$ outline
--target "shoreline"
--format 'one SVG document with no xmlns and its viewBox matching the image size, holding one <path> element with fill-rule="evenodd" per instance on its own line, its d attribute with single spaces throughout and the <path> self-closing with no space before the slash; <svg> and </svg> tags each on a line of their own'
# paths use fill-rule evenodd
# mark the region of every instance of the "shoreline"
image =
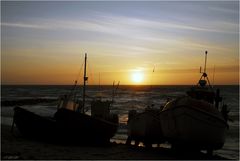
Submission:
<svg viewBox="0 0 240 161">
<path fill-rule="evenodd" d="M 152 148 L 148 149 L 143 147 L 129 146 L 122 144 L 118 144 L 113 142 L 106 146 L 91 146 L 63 145 L 59 145 L 27 139 L 22 137 L 15 126 L 14 131 L 15 137 L 11 132 L 11 126 L 1 124 L 1 160 L 14 159 L 19 159 L 23 160 L 28 159 L 35 160 L 33 159 L 50 160 L 56 160 L 54 159 L 67 160 L 65 159 L 72 160 L 70 159 L 79 160 L 83 159 L 86 160 L 126 160 L 166 160 L 187 159 L 194 160 L 198 159 L 213 160 L 223 160 L 228 159 L 215 155 L 210 157 L 203 153 L 193 154 L 195 155 L 190 155 L 190 153 L 182 154 L 178 154 L 174 153 L 171 149 L 167 148 Z"/>
</svg>

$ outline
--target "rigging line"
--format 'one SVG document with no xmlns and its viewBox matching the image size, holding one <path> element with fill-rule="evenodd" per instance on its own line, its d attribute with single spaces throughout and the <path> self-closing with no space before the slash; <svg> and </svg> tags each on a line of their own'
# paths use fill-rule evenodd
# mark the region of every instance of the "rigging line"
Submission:
<svg viewBox="0 0 240 161">
<path fill-rule="evenodd" d="M 74 95 L 75 95 L 76 98 L 75 99 L 77 98 L 76 93 L 76 92 L 80 87 L 81 86 L 77 86 L 79 78 L 81 77 L 79 76 L 83 74 L 82 68 L 83 70 L 84 60 L 82 63 L 82 65 L 81 65 L 76 78 L 75 81 L 74 87 L 72 93 L 75 91 Z M 82 58 L 81 57 L 81 59 L 82 59 Z M 79 85 L 80 85 L 80 84 L 79 83 Z"/>
<path fill-rule="evenodd" d="M 153 70 L 151 74 L 151 78 L 150 91 L 151 92 L 152 92 L 152 86 L 154 85 L 152 85 L 153 79 L 153 75 L 155 71 L 155 64 Z M 151 97 L 152 95 L 152 93 L 151 93 Z"/>
<path fill-rule="evenodd" d="M 78 72 L 77 76 L 75 80 L 76 81 L 78 81 L 80 76 L 82 72 L 82 68 L 83 68 L 84 63 L 83 61 L 79 71 Z"/>
<path fill-rule="evenodd" d="M 95 83 L 92 70 L 89 60 L 87 64 L 88 64 L 88 67 L 90 75 L 90 80 L 92 80 L 93 85 Z"/>
<path fill-rule="evenodd" d="M 118 89 L 120 82 L 119 80 L 117 86 L 114 90 L 114 95 L 115 95 Z"/>
<path fill-rule="evenodd" d="M 116 88 L 114 88 L 115 86 L 115 81 L 114 79 L 113 85 L 112 98 L 112 100 L 110 106 L 112 106 L 113 105 L 115 96 L 120 83 L 120 82 L 119 80 Z"/>
<path fill-rule="evenodd" d="M 80 76 L 83 64 L 82 65 L 80 69 L 74 82 L 74 84 L 69 94 L 69 96 L 75 95 L 76 91 L 75 93 L 77 85 L 79 77 Z M 74 97 L 74 99 L 75 99 L 75 98 Z"/>
<path fill-rule="evenodd" d="M 152 81 L 153 77 L 153 73 L 155 72 L 155 64 L 152 72 L 151 75 L 151 79 L 150 86 L 151 84 L 150 89 L 151 91 L 152 89 L 152 83 L 153 79 Z"/>
<path fill-rule="evenodd" d="M 215 74 L 215 64 L 213 70 L 213 75 L 212 86 L 214 86 Z"/>
<path fill-rule="evenodd" d="M 152 101 L 152 85 L 153 87 L 152 83 L 153 75 L 155 71 L 155 64 L 154 66 L 151 74 L 150 83 L 150 92 L 148 97 L 147 98 L 147 104 L 150 104 Z"/>
<path fill-rule="evenodd" d="M 114 96 L 114 92 L 115 80 L 113 81 L 112 90 L 112 101 L 113 103 Z"/>
<path fill-rule="evenodd" d="M 77 84 L 81 74 L 82 74 L 83 71 L 82 71 L 84 63 L 84 61 L 83 61 L 81 66 L 78 72 L 77 76 L 75 80 L 75 86 L 77 86 Z"/>
<path fill-rule="evenodd" d="M 99 74 L 99 81 L 98 79 L 99 83 L 98 81 L 99 87 L 98 91 L 99 89 L 98 93 L 100 94 L 101 97 L 101 92 L 100 79 L 100 71 Z"/>
</svg>

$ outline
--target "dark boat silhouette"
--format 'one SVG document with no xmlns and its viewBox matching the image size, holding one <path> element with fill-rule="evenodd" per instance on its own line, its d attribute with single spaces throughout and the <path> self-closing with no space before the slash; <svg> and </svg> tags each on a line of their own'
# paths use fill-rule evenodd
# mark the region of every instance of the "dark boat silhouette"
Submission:
<svg viewBox="0 0 240 161">
<path fill-rule="evenodd" d="M 37 139 L 45 141 L 54 141 L 54 139 L 60 135 L 58 135 L 58 130 L 56 120 L 53 118 L 51 118 L 43 117 L 27 110 L 23 108 L 19 107 L 15 107 L 14 110 L 14 117 L 13 115 L 14 122 L 16 125 L 21 134 L 26 137 L 31 138 Z"/>
<path fill-rule="evenodd" d="M 158 145 L 164 142 L 165 142 L 165 140 L 162 135 L 161 126 L 160 122 L 159 115 L 161 111 L 160 109 L 154 108 L 154 104 L 151 104 L 151 106 L 147 106 L 144 110 L 145 111 L 137 112 L 137 110 L 130 110 L 128 114 L 128 120 L 127 124 L 128 128 L 128 137 L 126 143 L 127 145 L 131 145 L 132 140 L 137 147 L 141 141 L 145 147 L 152 147 L 152 144 L 158 144 Z M 154 66 L 153 73 L 155 68 Z M 149 101 L 148 104 L 150 104 Z"/>
<path fill-rule="evenodd" d="M 128 145 L 130 145 L 133 139 L 135 144 L 137 147 L 141 141 L 146 147 L 151 147 L 153 143 L 154 144 L 159 144 L 164 142 L 165 140 L 163 139 L 159 117 L 160 110 L 159 109 L 147 108 L 142 112 L 138 112 L 135 110 L 130 110 L 128 116 L 128 137 L 126 143 Z"/>
<path fill-rule="evenodd" d="M 135 140 L 135 144 L 138 145 L 139 141 L 143 142 L 147 146 L 151 146 L 151 144 L 160 144 L 166 141 L 172 145 L 172 148 L 180 150 L 185 149 L 197 151 L 202 150 L 207 150 L 208 154 L 212 154 L 213 150 L 219 149 L 223 147 L 225 140 L 225 136 L 228 126 L 226 117 L 224 117 L 223 112 L 219 110 L 219 103 L 221 100 L 219 89 L 215 92 L 207 77 L 206 66 L 207 53 L 206 51 L 205 60 L 205 66 L 204 71 L 197 85 L 192 87 L 187 93 L 187 95 L 167 102 L 164 106 L 158 109 L 150 108 L 146 108 L 144 112 L 138 113 L 134 110 L 129 111 L 128 126 L 128 135 L 127 144 L 131 144 L 131 140 Z M 224 104 L 220 109 L 224 110 L 225 106 Z"/>
<path fill-rule="evenodd" d="M 160 114 L 159 118 L 161 123 L 162 135 L 174 146 L 180 148 L 187 147 L 191 149 L 206 150 L 210 155 L 214 149 L 215 150 L 222 148 L 224 144 L 226 131 L 228 127 L 227 121 L 219 110 L 219 103 L 221 100 L 219 89 L 215 92 L 207 76 L 206 70 L 207 50 L 205 56 L 205 66 L 204 71 L 197 85 L 193 86 L 188 92 L 187 90 L 187 96 L 180 97 L 167 103 Z M 222 109 L 225 107 L 223 105 Z"/>
<path fill-rule="evenodd" d="M 83 91 L 83 96 L 82 101 L 76 100 L 76 93 L 74 92 L 61 98 L 61 100 L 58 106 L 58 109 L 53 118 L 46 118 L 33 113 L 20 107 L 14 107 L 14 122 L 21 133 L 25 136 L 35 138 L 42 140 L 55 141 L 65 143 L 90 144 L 104 144 L 109 143 L 111 137 L 113 137 L 117 130 L 118 126 L 118 115 L 110 113 L 110 106 L 113 101 L 109 101 L 93 100 L 91 103 L 91 115 L 86 114 L 85 105 L 85 90 L 87 78 L 86 75 L 86 68 L 87 54 L 85 54 L 84 82 Z M 78 81 L 75 81 L 75 88 Z"/>
</svg>

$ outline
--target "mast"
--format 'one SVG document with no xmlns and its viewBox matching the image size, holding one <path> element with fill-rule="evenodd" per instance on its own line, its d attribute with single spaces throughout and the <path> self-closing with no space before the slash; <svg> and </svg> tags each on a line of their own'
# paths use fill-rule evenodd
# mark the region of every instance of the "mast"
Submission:
<svg viewBox="0 0 240 161">
<path fill-rule="evenodd" d="M 207 57 L 207 53 L 209 52 L 205 51 L 205 59 L 204 72 L 203 74 L 204 80 L 207 79 L 207 81 L 210 87 L 212 88 L 212 87 L 209 80 L 207 76 L 206 69 Z"/>
<path fill-rule="evenodd" d="M 204 86 L 205 86 L 208 81 L 208 83 L 209 87 L 212 88 L 212 87 L 208 78 L 206 71 L 207 56 L 207 53 L 209 52 L 205 51 L 205 58 L 204 71 L 198 83 L 199 85 L 203 87 Z M 201 66 L 200 68 L 200 73 L 201 71 Z M 204 78 L 204 80 L 201 79 Z M 207 78 L 207 82 L 206 80 Z"/>
<path fill-rule="evenodd" d="M 86 75 L 86 69 L 87 57 L 87 53 L 85 53 L 85 57 L 84 68 L 84 72 L 83 83 L 84 81 L 83 90 L 83 95 L 82 110 L 83 114 L 85 111 L 84 112 L 85 102 L 85 95 L 86 87 L 86 83 L 88 79 L 88 77 Z"/>
<path fill-rule="evenodd" d="M 207 57 L 207 51 L 205 51 L 205 60 L 204 73 L 206 73 L 206 69 Z"/>
</svg>

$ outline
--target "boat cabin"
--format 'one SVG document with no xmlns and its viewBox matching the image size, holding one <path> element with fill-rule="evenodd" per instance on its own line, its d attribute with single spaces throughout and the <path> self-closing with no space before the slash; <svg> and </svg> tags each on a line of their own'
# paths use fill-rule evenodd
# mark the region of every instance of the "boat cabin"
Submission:
<svg viewBox="0 0 240 161">
<path fill-rule="evenodd" d="M 91 116 L 101 118 L 108 118 L 110 114 L 110 103 L 112 102 L 108 101 L 94 100 L 96 101 L 92 101 L 91 104 Z"/>
<path fill-rule="evenodd" d="M 60 96 L 59 100 L 60 100 L 58 104 L 58 109 L 61 108 L 70 109 L 68 110 L 76 111 L 80 109 L 82 104 L 82 101 L 74 101 L 74 99 L 66 95 L 62 95 L 64 96 Z"/>
<path fill-rule="evenodd" d="M 214 103 L 215 99 L 215 92 L 210 88 L 198 86 L 193 86 L 188 92 L 187 90 L 187 95 L 191 97 L 199 100 L 203 100 L 208 102 L 212 104 Z"/>
</svg>

